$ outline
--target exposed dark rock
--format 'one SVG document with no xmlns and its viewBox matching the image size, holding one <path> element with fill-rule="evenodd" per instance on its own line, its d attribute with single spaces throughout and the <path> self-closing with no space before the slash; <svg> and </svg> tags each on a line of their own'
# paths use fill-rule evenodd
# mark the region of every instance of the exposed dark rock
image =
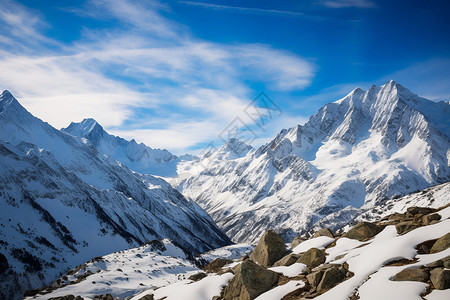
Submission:
<svg viewBox="0 0 450 300">
<path fill-rule="evenodd" d="M 83 298 L 79 296 L 76 296 L 76 297 L 72 295 L 65 295 L 67 296 L 63 296 L 50 298 L 47 300 L 83 300 Z"/>
<path fill-rule="evenodd" d="M 149 294 L 151 295 L 146 295 L 140 298 L 139 300 L 154 300 L 154 298 L 153 294 Z"/>
<path fill-rule="evenodd" d="M 316 248 L 311 248 L 300 257 L 297 261 L 297 262 L 302 263 L 312 268 L 319 266 L 319 265 L 324 263 L 326 259 L 325 254 L 320 250 Z"/>
<path fill-rule="evenodd" d="M 251 300 L 256 298 L 256 297 L 272 288 L 277 282 L 279 277 L 278 273 L 269 270 L 249 260 L 246 260 L 234 268 L 235 275 L 224 289 L 221 296 L 226 300 Z"/>
<path fill-rule="evenodd" d="M 410 207 L 408 208 L 407 209 L 407 213 L 411 214 L 412 215 L 423 214 L 423 215 L 432 213 L 436 211 L 436 209 L 425 207 Z"/>
<path fill-rule="evenodd" d="M 311 273 L 306 276 L 308 282 L 312 287 L 317 288 L 318 284 L 319 286 L 320 281 L 322 278 L 324 272 L 323 270 L 319 270 L 321 271 L 313 272 Z"/>
<path fill-rule="evenodd" d="M 438 213 L 434 213 L 432 214 L 426 215 L 422 217 L 422 221 L 423 225 L 430 225 L 432 221 L 439 221 L 441 219 L 441 215 L 437 214 Z"/>
<path fill-rule="evenodd" d="M 278 234 L 273 231 L 269 230 L 262 237 L 250 255 L 250 259 L 255 262 L 261 265 L 266 267 L 271 266 L 277 261 L 282 258 L 286 251 L 286 248 L 283 240 Z"/>
<path fill-rule="evenodd" d="M 319 237 L 321 236 L 325 236 L 329 237 L 334 238 L 334 236 L 332 232 L 327 228 L 322 228 L 316 232 L 313 236 L 313 238 Z"/>
<path fill-rule="evenodd" d="M 192 280 L 196 282 L 208 276 L 205 274 L 207 273 L 201 272 L 194 274 L 189 277 L 189 278 L 187 279 Z"/>
<path fill-rule="evenodd" d="M 436 253 L 445 250 L 450 247 L 450 232 L 445 235 L 437 240 L 434 244 L 430 250 L 430 253 Z"/>
<path fill-rule="evenodd" d="M 415 247 L 419 255 L 420 254 L 429 254 L 430 252 L 430 250 L 437 240 L 436 239 L 434 240 L 428 240 L 423 242 L 419 244 Z"/>
<path fill-rule="evenodd" d="M 343 235 L 343 237 L 346 237 L 351 239 L 355 239 L 361 241 L 363 241 L 373 237 L 381 231 L 381 228 L 374 224 L 367 222 L 360 222 L 349 230 L 348 232 Z"/>
<path fill-rule="evenodd" d="M 429 275 L 424 269 L 418 268 L 407 268 L 409 269 L 405 269 L 398 273 L 393 277 L 394 281 L 414 281 L 427 282 L 429 279 Z"/>
<path fill-rule="evenodd" d="M 227 259 L 217 258 L 203 268 L 203 270 L 207 272 L 208 273 L 216 273 L 220 271 L 224 266 L 233 262 L 233 261 Z"/>
<path fill-rule="evenodd" d="M 442 290 L 450 288 L 450 270 L 441 268 L 436 268 L 430 271 L 430 278 L 433 285 L 436 289 Z"/>
<path fill-rule="evenodd" d="M 404 234 L 408 232 L 421 226 L 421 224 L 415 221 L 404 221 L 406 222 L 401 222 L 395 225 L 396 229 L 398 234 Z"/>
<path fill-rule="evenodd" d="M 285 256 L 276 262 L 275 261 L 274 266 L 289 266 L 293 264 L 299 259 L 300 256 L 301 255 L 292 253 Z"/>
<path fill-rule="evenodd" d="M 317 285 L 317 290 L 318 292 L 322 292 L 327 290 L 333 287 L 341 282 L 345 279 L 345 273 L 346 273 L 344 268 L 336 266 L 331 267 L 325 270 L 318 286 Z"/>
<path fill-rule="evenodd" d="M 307 238 L 300 236 L 298 236 L 294 238 L 291 243 L 291 248 L 293 249 L 301 243 L 307 240 Z"/>
<path fill-rule="evenodd" d="M 115 299 L 111 296 L 113 295 L 107 294 L 103 295 L 98 295 L 94 296 L 94 300 L 113 300 Z"/>
</svg>

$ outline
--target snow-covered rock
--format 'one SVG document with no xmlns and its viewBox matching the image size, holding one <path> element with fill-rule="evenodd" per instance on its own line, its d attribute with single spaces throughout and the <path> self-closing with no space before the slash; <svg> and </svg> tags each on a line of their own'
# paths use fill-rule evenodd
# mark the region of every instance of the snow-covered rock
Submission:
<svg viewBox="0 0 450 300">
<path fill-rule="evenodd" d="M 189 253 L 199 253 L 230 244 L 230 240 L 220 231 L 210 217 L 195 203 L 186 199 L 162 179 L 133 172 L 125 166 L 100 152 L 88 141 L 58 130 L 30 114 L 9 92 L 5 91 L 0 96 L 0 251 L 7 261 L 8 268 L 0 274 L 0 299 L 18 299 L 26 289 L 37 288 L 54 280 L 63 272 L 94 257 L 140 245 L 148 241 L 161 238 L 171 238 Z"/>
<path fill-rule="evenodd" d="M 198 162 L 179 163 L 178 180 L 170 181 L 187 197 L 194 200 L 207 211 L 224 231 L 236 242 L 254 242 L 269 228 L 281 233 L 288 242 L 295 236 L 306 231 L 318 222 L 328 220 L 336 229 L 352 220 L 363 211 L 378 206 L 387 200 L 450 181 L 450 175 L 450 102 L 433 102 L 415 95 L 393 80 L 380 87 L 374 86 L 365 92 L 358 88 L 342 99 L 324 106 L 304 125 L 282 130 L 272 141 L 257 149 L 250 149 L 242 155 L 230 155 L 225 147 L 204 157 Z"/>
</svg>

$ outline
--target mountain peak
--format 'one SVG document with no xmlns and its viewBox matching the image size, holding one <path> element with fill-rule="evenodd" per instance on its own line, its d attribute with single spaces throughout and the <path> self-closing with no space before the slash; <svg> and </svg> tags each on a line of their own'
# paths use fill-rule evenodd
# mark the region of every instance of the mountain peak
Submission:
<svg viewBox="0 0 450 300">
<path fill-rule="evenodd" d="M 252 147 L 244 142 L 236 138 L 230 138 L 225 145 L 220 148 L 218 152 L 228 152 L 234 154 L 234 155 L 239 157 L 244 156 L 252 149 Z"/>
<path fill-rule="evenodd" d="M 63 128 L 60 130 L 72 135 L 84 138 L 89 138 L 93 144 L 97 143 L 103 135 L 107 134 L 103 128 L 95 119 L 91 118 L 84 118 L 80 123 L 72 122 L 67 128 Z"/>
<path fill-rule="evenodd" d="M 2 94 L 0 96 L 0 112 L 2 112 L 6 107 L 10 106 L 13 102 L 17 102 L 18 103 L 16 99 L 13 96 L 8 90 L 4 90 Z"/>
</svg>

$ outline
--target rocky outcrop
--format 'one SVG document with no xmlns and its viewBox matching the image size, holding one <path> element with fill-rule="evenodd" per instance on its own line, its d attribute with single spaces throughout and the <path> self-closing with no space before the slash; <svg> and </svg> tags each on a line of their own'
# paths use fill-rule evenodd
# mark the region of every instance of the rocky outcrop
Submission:
<svg viewBox="0 0 450 300">
<path fill-rule="evenodd" d="M 262 237 L 250 255 L 250 259 L 258 264 L 266 267 L 271 266 L 282 257 L 286 251 L 286 248 L 283 240 L 278 234 L 271 230 L 268 230 Z"/>
<path fill-rule="evenodd" d="M 194 274 L 189 277 L 188 279 L 193 281 L 196 282 L 206 277 L 207 275 L 206 273 L 200 272 L 195 274 Z"/>
<path fill-rule="evenodd" d="M 423 225 L 428 225 L 432 224 L 441 219 L 441 216 L 439 214 L 435 213 L 427 215 L 426 215 L 422 217 L 422 221 Z"/>
<path fill-rule="evenodd" d="M 300 236 L 298 236 L 294 238 L 291 243 L 291 248 L 293 249 L 301 243 L 307 240 L 307 238 Z"/>
<path fill-rule="evenodd" d="M 311 248 L 302 255 L 297 261 L 298 263 L 302 263 L 306 265 L 311 268 L 313 268 L 319 266 L 319 265 L 324 263 L 326 259 L 324 252 L 316 248 Z"/>
<path fill-rule="evenodd" d="M 221 297 L 226 300 L 251 300 L 256 298 L 256 297 L 272 288 L 278 282 L 279 274 L 269 270 L 249 260 L 246 260 L 233 269 L 235 275 L 223 291 Z"/>
<path fill-rule="evenodd" d="M 401 222 L 395 225 L 397 233 L 400 235 L 404 234 L 421 226 L 421 224 L 415 221 L 404 221 L 406 222 Z"/>
<path fill-rule="evenodd" d="M 435 288 L 440 290 L 449 289 L 450 287 L 450 270 L 442 268 L 434 268 L 430 273 L 430 278 L 432 283 Z"/>
<path fill-rule="evenodd" d="M 295 263 L 300 257 L 300 256 L 301 255 L 292 253 L 285 256 L 276 262 L 275 262 L 273 266 L 289 266 Z"/>
<path fill-rule="evenodd" d="M 324 271 L 323 275 L 317 287 L 317 291 L 320 293 L 325 291 L 333 287 L 341 282 L 345 279 L 346 270 L 343 267 L 339 266 L 332 266 Z"/>
<path fill-rule="evenodd" d="M 154 300 L 154 298 L 153 294 L 149 294 L 147 295 L 146 295 L 140 298 L 139 300 Z"/>
<path fill-rule="evenodd" d="M 360 222 L 360 223 L 353 227 L 346 233 L 342 236 L 352 239 L 355 239 L 361 241 L 363 241 L 371 238 L 377 234 L 381 231 L 380 227 L 374 224 L 367 222 Z"/>
<path fill-rule="evenodd" d="M 322 228 L 316 232 L 313 236 L 313 238 L 319 237 L 321 236 L 325 236 L 329 237 L 334 238 L 334 236 L 332 232 L 327 228 Z"/>
<path fill-rule="evenodd" d="M 394 281 L 415 281 L 426 282 L 428 281 L 430 277 L 429 275 L 424 269 L 420 268 L 407 268 L 409 269 L 405 269 L 398 273 L 394 276 Z"/>
<path fill-rule="evenodd" d="M 208 273 L 216 273 L 220 271 L 224 266 L 233 262 L 233 261 L 226 259 L 221 258 L 217 258 L 203 268 L 204 271 Z"/>
<path fill-rule="evenodd" d="M 94 300 L 113 300 L 115 299 L 111 296 L 113 295 L 107 294 L 105 295 L 100 295 L 94 296 Z"/>
<path fill-rule="evenodd" d="M 430 253 L 436 253 L 445 250 L 450 247 L 450 232 L 448 233 L 436 241 L 430 250 Z"/>
</svg>

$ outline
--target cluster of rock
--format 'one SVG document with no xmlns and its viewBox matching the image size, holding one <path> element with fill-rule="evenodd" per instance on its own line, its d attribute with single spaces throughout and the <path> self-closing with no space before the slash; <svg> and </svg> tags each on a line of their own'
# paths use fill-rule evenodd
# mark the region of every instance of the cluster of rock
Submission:
<svg viewBox="0 0 450 300">
<path fill-rule="evenodd" d="M 310 248 L 305 252 L 297 254 L 286 250 L 285 244 L 278 234 L 270 230 L 263 235 L 251 254 L 241 259 L 241 263 L 231 268 L 225 266 L 233 261 L 221 259 L 216 259 L 204 268 L 205 272 L 222 274 L 229 271 L 235 275 L 222 291 L 220 296 L 216 296 L 212 300 L 251 300 L 271 289 L 292 280 L 300 280 L 306 283 L 296 290 L 284 296 L 281 300 L 315 298 L 354 275 L 348 268 L 347 263 L 341 264 L 326 263 L 326 254 L 325 249 Z M 410 207 L 405 214 L 392 214 L 376 222 L 360 222 L 344 233 L 333 234 L 329 229 L 323 228 L 317 231 L 311 238 L 325 236 L 336 239 L 327 248 L 335 246 L 338 238 L 343 237 L 360 241 L 367 241 L 379 233 L 388 225 L 395 225 L 398 234 L 402 235 L 419 227 L 439 222 L 441 216 L 436 213 L 437 209 L 414 207 Z M 397 274 L 392 280 L 401 281 L 405 280 L 427 282 L 432 289 L 450 289 L 450 256 L 419 268 L 408 268 Z M 450 247 L 450 232 L 439 239 L 425 242 L 417 246 L 419 254 L 437 253 Z M 272 271 L 268 267 L 290 266 L 295 263 L 301 263 L 307 265 L 301 273 L 294 277 L 287 277 L 282 274 Z M 291 246 L 291 250 L 308 239 L 300 236 L 293 239 Z M 415 261 L 399 261 L 397 265 L 404 265 Z M 358 299 L 357 293 L 353 298 Z"/>
</svg>

